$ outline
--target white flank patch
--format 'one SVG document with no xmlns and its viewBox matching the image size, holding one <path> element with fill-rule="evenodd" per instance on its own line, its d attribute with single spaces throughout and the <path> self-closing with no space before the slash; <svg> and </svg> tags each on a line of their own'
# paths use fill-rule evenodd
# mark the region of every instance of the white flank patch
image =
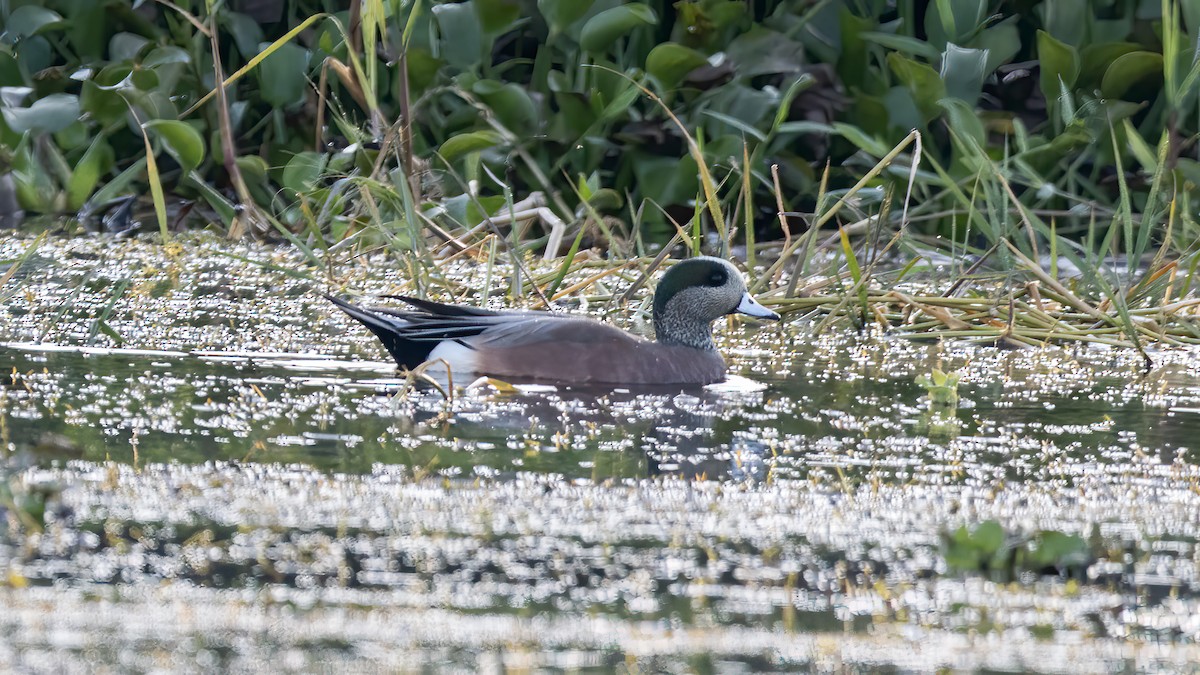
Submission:
<svg viewBox="0 0 1200 675">
<path fill-rule="evenodd" d="M 433 362 L 432 368 L 436 369 L 448 363 L 452 371 L 458 373 L 472 373 L 477 372 L 478 353 L 452 340 L 447 340 L 439 343 L 428 356 L 427 361 Z"/>
</svg>

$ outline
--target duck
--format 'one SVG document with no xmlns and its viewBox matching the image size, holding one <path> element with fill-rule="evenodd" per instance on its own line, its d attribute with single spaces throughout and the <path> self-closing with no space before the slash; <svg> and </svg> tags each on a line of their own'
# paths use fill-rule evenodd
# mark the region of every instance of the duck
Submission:
<svg viewBox="0 0 1200 675">
<path fill-rule="evenodd" d="M 727 367 L 713 340 L 712 323 L 718 318 L 735 313 L 778 322 L 780 316 L 757 301 L 749 292 L 740 271 L 726 259 L 703 256 L 682 260 L 668 269 L 655 289 L 652 309 L 655 339 L 647 339 L 594 319 L 550 311 L 494 311 L 403 296 L 385 296 L 406 303 L 408 309 L 364 308 L 328 294 L 324 297 L 373 332 L 400 367 L 411 370 L 428 361 L 448 368 L 454 374 L 491 377 L 509 382 L 577 385 L 707 385 L 725 380 Z"/>
</svg>

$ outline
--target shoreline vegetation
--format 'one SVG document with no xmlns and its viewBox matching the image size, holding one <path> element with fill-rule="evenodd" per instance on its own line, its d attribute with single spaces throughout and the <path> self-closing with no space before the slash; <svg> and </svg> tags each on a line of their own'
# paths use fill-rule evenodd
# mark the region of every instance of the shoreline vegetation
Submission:
<svg viewBox="0 0 1200 675">
<path fill-rule="evenodd" d="M 510 266 L 510 303 L 538 307 L 595 288 L 608 274 L 633 273 L 635 291 L 672 258 L 705 253 L 740 258 L 751 275 L 751 289 L 778 312 L 912 337 L 974 340 L 1010 348 L 1077 341 L 1138 349 L 1200 342 L 1195 313 L 1197 148 L 1200 4 L 1175 0 L 1103 3 L 787 0 L 668 2 L 477 0 L 459 3 L 352 0 L 347 10 L 312 0 L 118 4 L 119 12 L 63 1 L 24 3 L 6 4 L 1 41 L 0 218 L 26 232 L 124 236 L 146 228 L 170 248 L 187 244 L 179 232 L 201 228 L 226 237 L 286 242 L 303 253 L 307 268 L 291 271 L 314 280 L 369 251 L 385 251 L 419 289 L 437 290 L 440 266 L 468 255 L 497 275 Z M 38 237 L 0 273 L 5 298 L 18 291 L 21 267 L 45 239 Z M 530 272 L 537 258 L 553 262 L 553 273 Z"/>
</svg>

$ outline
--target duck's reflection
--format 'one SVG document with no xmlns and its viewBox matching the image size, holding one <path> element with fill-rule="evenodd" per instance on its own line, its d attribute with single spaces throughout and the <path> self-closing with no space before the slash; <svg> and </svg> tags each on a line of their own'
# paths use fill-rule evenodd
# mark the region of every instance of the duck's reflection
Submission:
<svg viewBox="0 0 1200 675">
<path fill-rule="evenodd" d="M 526 449 L 526 456 L 538 453 L 570 453 L 576 464 L 598 479 L 674 476 L 692 479 L 729 480 L 764 480 L 768 474 L 767 447 L 742 417 L 742 410 L 761 408 L 764 386 L 745 381 L 732 387 L 646 387 L 628 388 L 544 387 L 520 388 L 516 392 L 479 397 L 457 405 L 453 412 L 426 410 L 396 417 L 401 433 L 438 435 L 454 443 L 492 443 L 505 445 L 510 450 Z"/>
</svg>

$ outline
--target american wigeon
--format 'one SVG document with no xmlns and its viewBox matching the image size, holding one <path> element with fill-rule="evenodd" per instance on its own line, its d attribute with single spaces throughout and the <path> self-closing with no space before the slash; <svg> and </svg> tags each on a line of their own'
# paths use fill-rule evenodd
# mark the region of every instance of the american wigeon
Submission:
<svg viewBox="0 0 1200 675">
<path fill-rule="evenodd" d="M 725 380 L 726 365 L 712 341 L 711 322 L 734 312 L 778 321 L 779 315 L 760 304 L 750 295 L 740 273 L 732 264 L 719 258 L 697 257 L 674 264 L 663 276 L 654 296 L 653 318 L 657 340 L 650 341 L 592 319 L 541 311 L 499 312 L 397 296 L 413 310 L 365 309 L 331 296 L 325 297 L 373 331 L 400 366 L 411 369 L 426 361 L 445 361 L 455 373 L 486 375 L 512 381 L 533 381 L 575 384 L 707 384 Z"/>
</svg>

